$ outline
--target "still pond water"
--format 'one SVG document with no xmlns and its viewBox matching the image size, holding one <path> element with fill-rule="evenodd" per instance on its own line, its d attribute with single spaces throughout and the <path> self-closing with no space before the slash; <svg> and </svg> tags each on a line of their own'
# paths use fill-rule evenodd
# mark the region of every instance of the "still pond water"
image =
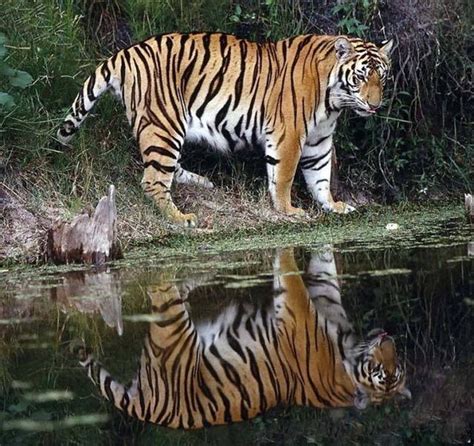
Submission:
<svg viewBox="0 0 474 446">
<path fill-rule="evenodd" d="M 332 245 L 313 242 L 303 246 L 217 253 L 206 249 L 193 256 L 160 258 L 158 252 L 136 253 L 132 262 L 114 264 L 104 269 L 0 271 L 0 444 L 89 444 L 225 445 L 460 444 L 470 443 L 474 430 L 473 379 L 474 244 L 470 242 L 472 228 L 457 220 L 440 223 L 409 238 L 389 238 L 375 246 L 357 240 Z M 412 393 L 411 401 L 401 395 L 362 410 L 352 407 L 356 393 L 341 377 L 340 362 L 331 360 L 339 348 L 349 350 L 375 329 L 385 334 L 375 338 L 395 340 L 400 367 L 406 370 L 406 386 Z M 102 374 L 102 389 L 130 414 L 126 415 L 105 399 L 79 363 L 79 359 L 97 358 L 104 368 L 90 364 L 93 375 Z M 142 421 L 146 418 L 170 425 L 198 426 L 206 422 L 231 420 L 252 416 L 251 420 L 192 430 L 173 429 Z M 294 401 L 320 406 L 340 406 L 328 409 L 292 405 Z M 198 374 L 193 365 L 203 363 L 208 374 Z M 313 336 L 293 327 L 300 325 L 313 328 Z M 307 345 L 316 338 L 317 355 Z M 108 373 L 130 390 L 110 380 Z M 289 375 L 299 376 L 291 386 Z M 286 344 L 278 336 L 293 338 Z M 261 395 L 255 407 L 253 395 Z M 192 397 L 200 391 L 202 398 Z"/>
</svg>

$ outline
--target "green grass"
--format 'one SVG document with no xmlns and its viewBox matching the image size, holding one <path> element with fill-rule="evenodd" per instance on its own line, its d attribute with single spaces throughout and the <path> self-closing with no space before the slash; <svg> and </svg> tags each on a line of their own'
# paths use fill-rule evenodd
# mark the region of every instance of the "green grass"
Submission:
<svg viewBox="0 0 474 446">
<path fill-rule="evenodd" d="M 349 216 L 325 216 L 321 219 L 304 222 L 266 223 L 261 226 L 237 229 L 233 228 L 214 233 L 198 233 L 190 234 L 186 232 L 172 234 L 158 241 L 158 246 L 152 242 L 130 249 L 125 263 L 134 262 L 140 259 L 172 257 L 178 255 L 189 256 L 204 252 L 214 253 L 291 246 L 300 246 L 330 244 L 337 243 L 349 246 L 373 248 L 390 245 L 395 247 L 414 246 L 428 242 L 435 245 L 441 243 L 451 243 L 450 239 L 467 241 L 469 237 L 469 227 L 466 222 L 463 226 L 464 212 L 462 203 L 438 203 L 437 205 L 423 206 L 404 205 L 363 210 Z M 430 238 L 430 233 L 434 233 L 444 226 L 449 219 L 454 219 L 456 229 L 446 232 L 444 238 L 437 235 Z M 401 229 L 394 231 L 386 230 L 387 223 L 397 223 Z M 421 240 L 418 235 L 421 231 L 425 234 Z"/>
</svg>

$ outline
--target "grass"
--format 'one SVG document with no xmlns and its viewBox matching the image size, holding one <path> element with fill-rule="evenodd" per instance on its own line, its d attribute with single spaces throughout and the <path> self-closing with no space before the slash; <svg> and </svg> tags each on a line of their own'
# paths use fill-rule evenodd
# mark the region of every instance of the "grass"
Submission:
<svg viewBox="0 0 474 446">
<path fill-rule="evenodd" d="M 224 252 L 292 246 L 301 246 L 329 244 L 338 244 L 345 249 L 371 249 L 379 246 L 412 247 L 428 243 L 432 245 L 469 241 L 470 233 L 469 225 L 465 221 L 463 203 L 443 202 L 423 206 L 406 203 L 394 206 L 383 206 L 362 208 L 354 214 L 344 216 L 326 215 L 296 220 L 280 217 L 272 211 L 266 197 L 260 202 L 243 203 L 244 208 L 255 208 L 257 217 L 253 219 L 246 214 L 238 218 L 234 216 L 239 210 L 234 206 L 230 215 L 226 206 L 222 214 L 215 207 L 207 208 L 200 203 L 200 216 L 203 221 L 213 221 L 214 229 L 185 230 L 167 226 L 145 201 L 141 204 L 118 203 L 119 227 L 120 240 L 125 249 L 125 260 L 114 262 L 116 266 L 165 261 L 180 255 L 187 258 L 206 253 L 210 256 Z M 3 266 L 11 271 L 24 269 L 22 265 L 15 266 L 12 257 L 3 261 Z M 399 229 L 391 232 L 385 228 L 388 223 L 398 223 Z M 241 201 L 235 199 L 229 204 L 233 206 Z M 17 260 L 25 259 L 19 251 Z M 55 271 L 57 267 L 47 266 L 45 268 Z M 59 269 L 67 271 L 72 266 L 66 266 Z M 451 225 L 449 230 L 444 230 L 447 224 Z M 440 231 L 444 232 L 443 236 L 438 235 Z M 268 206 L 265 212 L 265 202 Z"/>
<path fill-rule="evenodd" d="M 295 222 L 295 221 L 264 223 L 259 226 L 235 228 L 231 226 L 215 232 L 196 232 L 191 235 L 187 233 L 175 233 L 160 242 L 158 248 L 154 243 L 131 249 L 126 262 L 135 261 L 141 258 L 159 258 L 178 255 L 192 255 L 205 251 L 212 253 L 230 251 L 243 251 L 251 249 L 275 248 L 285 246 L 301 246 L 329 244 L 336 243 L 354 247 L 354 249 L 373 248 L 380 246 L 414 246 L 428 242 L 433 244 L 448 243 L 450 238 L 467 241 L 469 237 L 469 225 L 460 223 L 464 218 L 462 204 L 445 203 L 428 207 L 408 205 L 389 207 L 370 208 L 349 216 L 340 216 L 330 215 L 317 219 Z M 446 233 L 445 239 L 437 235 L 430 239 L 430 235 L 444 226 L 449 219 L 455 219 L 455 229 Z M 396 231 L 387 231 L 386 224 L 396 222 L 401 228 Z M 419 232 L 425 232 L 423 239 L 418 236 Z"/>
</svg>

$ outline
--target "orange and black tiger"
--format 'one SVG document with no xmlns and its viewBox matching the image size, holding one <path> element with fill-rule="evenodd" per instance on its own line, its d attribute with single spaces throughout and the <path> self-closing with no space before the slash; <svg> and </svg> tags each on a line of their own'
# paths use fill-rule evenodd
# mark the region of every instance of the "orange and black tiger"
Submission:
<svg viewBox="0 0 474 446">
<path fill-rule="evenodd" d="M 305 284 L 290 248 L 276 253 L 274 264 L 273 288 L 264 299 L 247 301 L 237 300 L 222 309 L 216 317 L 198 318 L 192 311 L 192 298 L 188 301 L 185 296 L 189 289 L 181 290 L 174 279 L 169 277 L 148 288 L 152 311 L 151 319 L 139 366 L 131 385 L 125 386 L 118 381 L 90 354 L 81 349 L 81 363 L 104 396 L 122 411 L 141 420 L 175 428 L 197 428 L 249 419 L 277 406 L 305 405 L 319 408 L 356 406 L 361 409 L 370 404 L 379 404 L 399 394 L 411 397 L 405 385 L 405 371 L 397 355 L 393 338 L 381 330 L 373 330 L 363 342 L 357 337 L 342 305 L 333 252 L 313 253 Z"/>
<path fill-rule="evenodd" d="M 381 106 L 383 89 L 390 63 L 391 40 L 380 47 L 357 38 L 341 36 L 302 35 L 275 42 L 257 43 L 220 33 L 200 33 L 182 34 L 174 33 L 153 37 L 120 51 L 100 65 L 86 81 L 73 104 L 72 111 L 58 132 L 58 139 L 66 144 L 79 127 L 101 94 L 110 89 L 122 100 L 141 153 L 144 165 L 143 187 L 145 192 L 171 220 L 192 227 L 196 222 L 195 215 L 181 213 L 172 201 L 170 188 L 173 181 L 212 187 L 212 183 L 205 178 L 186 170 L 179 164 L 184 140 L 205 141 L 219 150 L 230 152 L 246 146 L 264 148 L 269 191 L 276 210 L 286 214 L 303 214 L 302 210 L 291 205 L 290 193 L 298 163 L 302 169 L 307 186 L 315 200 L 327 211 L 346 213 L 354 208 L 342 202 L 334 202 L 329 187 L 331 164 L 332 141 L 337 119 L 343 109 L 348 108 L 363 116 L 370 116 Z"/>
</svg>

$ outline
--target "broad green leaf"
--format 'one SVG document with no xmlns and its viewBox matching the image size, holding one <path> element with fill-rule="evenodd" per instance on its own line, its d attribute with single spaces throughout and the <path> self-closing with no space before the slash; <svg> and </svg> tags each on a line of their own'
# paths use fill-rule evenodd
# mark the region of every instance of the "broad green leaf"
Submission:
<svg viewBox="0 0 474 446">
<path fill-rule="evenodd" d="M 5 63 L 1 61 L 0 62 L 0 74 L 6 76 L 10 77 L 15 75 L 16 71 L 17 70 L 13 69 Z"/>
<path fill-rule="evenodd" d="M 7 93 L 3 92 L 0 92 L 0 107 L 4 107 L 7 108 L 12 107 L 15 103 L 13 97 Z"/>
<path fill-rule="evenodd" d="M 24 71 L 18 70 L 16 70 L 15 75 L 11 77 L 10 78 L 10 84 L 13 86 L 18 87 L 23 89 L 30 85 L 31 84 L 33 80 L 32 76 L 28 73 Z"/>
<path fill-rule="evenodd" d="M 1 59 L 6 55 L 7 51 L 7 50 L 4 46 L 0 44 L 0 59 Z"/>
<path fill-rule="evenodd" d="M 0 45 L 4 45 L 6 43 L 7 39 L 4 33 L 0 32 Z"/>
</svg>

